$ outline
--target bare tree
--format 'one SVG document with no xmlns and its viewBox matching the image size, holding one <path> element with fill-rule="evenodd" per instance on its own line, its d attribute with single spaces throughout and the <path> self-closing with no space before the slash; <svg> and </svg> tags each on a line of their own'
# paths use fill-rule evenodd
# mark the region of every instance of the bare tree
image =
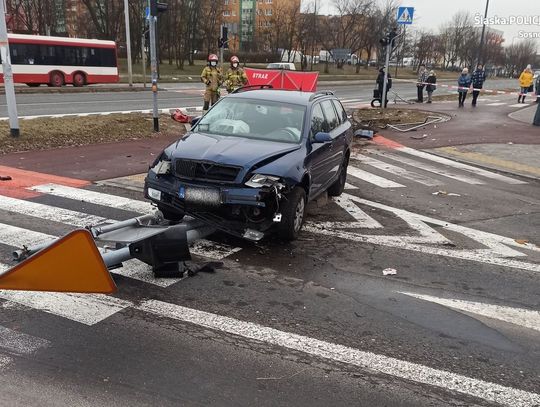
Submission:
<svg viewBox="0 0 540 407">
<path fill-rule="evenodd" d="M 88 12 L 88 16 L 92 23 L 93 33 L 88 34 L 93 34 L 97 37 L 103 39 L 116 40 L 118 39 L 120 30 L 123 26 L 123 15 L 124 9 L 122 0 L 80 0 Z"/>
</svg>

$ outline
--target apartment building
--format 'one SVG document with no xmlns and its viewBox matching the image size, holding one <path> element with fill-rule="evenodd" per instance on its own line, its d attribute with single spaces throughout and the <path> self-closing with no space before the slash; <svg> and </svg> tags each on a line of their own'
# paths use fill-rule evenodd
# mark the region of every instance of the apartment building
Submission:
<svg viewBox="0 0 540 407">
<path fill-rule="evenodd" d="M 250 51 L 256 49 L 257 34 L 264 30 L 271 29 L 272 24 L 275 24 L 273 17 L 277 8 L 288 7 L 296 7 L 300 9 L 300 0 L 224 0 L 223 17 L 224 24 L 229 28 L 229 47 L 234 51 Z"/>
</svg>

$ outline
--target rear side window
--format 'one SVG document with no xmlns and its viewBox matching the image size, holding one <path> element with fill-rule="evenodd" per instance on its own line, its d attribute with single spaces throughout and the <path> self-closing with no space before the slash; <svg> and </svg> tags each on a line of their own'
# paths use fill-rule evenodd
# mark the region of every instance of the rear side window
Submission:
<svg viewBox="0 0 540 407">
<path fill-rule="evenodd" d="M 329 127 L 324 115 L 320 104 L 316 104 L 313 108 L 312 112 L 311 125 L 311 137 L 315 136 L 318 132 L 329 132 Z"/>
<path fill-rule="evenodd" d="M 347 121 L 348 119 L 347 114 L 344 109 L 340 102 L 337 100 L 333 100 L 333 103 L 341 123 L 343 123 Z"/>
<path fill-rule="evenodd" d="M 337 116 L 331 100 L 326 100 L 321 103 L 321 106 L 327 121 L 329 125 L 329 130 L 327 131 L 330 131 L 334 129 L 339 126 L 340 121 Z"/>
</svg>

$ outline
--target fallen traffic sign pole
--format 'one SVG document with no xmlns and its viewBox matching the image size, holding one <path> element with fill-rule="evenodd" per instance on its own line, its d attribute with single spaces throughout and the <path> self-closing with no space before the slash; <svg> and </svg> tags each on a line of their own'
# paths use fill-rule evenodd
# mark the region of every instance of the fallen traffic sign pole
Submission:
<svg viewBox="0 0 540 407">
<path fill-rule="evenodd" d="M 180 223 L 170 223 L 164 220 L 160 212 L 110 224 L 90 226 L 86 229 L 79 229 L 53 242 L 16 250 L 13 254 L 14 259 L 22 262 L 14 267 L 0 274 L 0 289 L 94 293 L 113 293 L 117 288 L 108 270 L 122 267 L 123 262 L 132 259 L 137 259 L 151 266 L 156 277 L 182 277 L 186 270 L 183 262 L 191 260 L 189 245 L 213 233 L 216 229 L 199 220 L 188 218 Z M 96 242 L 112 244 L 112 246 L 101 249 L 97 247 Z"/>
</svg>

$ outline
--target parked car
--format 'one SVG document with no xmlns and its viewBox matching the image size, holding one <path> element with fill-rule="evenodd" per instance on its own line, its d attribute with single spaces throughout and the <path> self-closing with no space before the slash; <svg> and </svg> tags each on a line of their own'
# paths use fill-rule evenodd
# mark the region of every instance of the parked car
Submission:
<svg viewBox="0 0 540 407">
<path fill-rule="evenodd" d="M 202 118 L 194 119 L 192 130 L 164 150 L 151 166 L 145 180 L 144 195 L 154 202 L 167 220 L 178 221 L 188 214 L 230 234 L 252 240 L 259 240 L 274 230 L 283 239 L 292 240 L 297 237 L 304 221 L 306 204 L 327 191 L 330 196 L 339 196 L 343 191 L 346 180 L 352 137 L 352 127 L 340 102 L 331 92 L 325 91 L 316 93 L 267 89 L 241 90 L 218 101 Z"/>
<path fill-rule="evenodd" d="M 267 65 L 267 69 L 275 69 L 292 70 L 296 70 L 295 64 L 291 62 L 278 62 L 276 63 L 271 63 Z"/>
</svg>

